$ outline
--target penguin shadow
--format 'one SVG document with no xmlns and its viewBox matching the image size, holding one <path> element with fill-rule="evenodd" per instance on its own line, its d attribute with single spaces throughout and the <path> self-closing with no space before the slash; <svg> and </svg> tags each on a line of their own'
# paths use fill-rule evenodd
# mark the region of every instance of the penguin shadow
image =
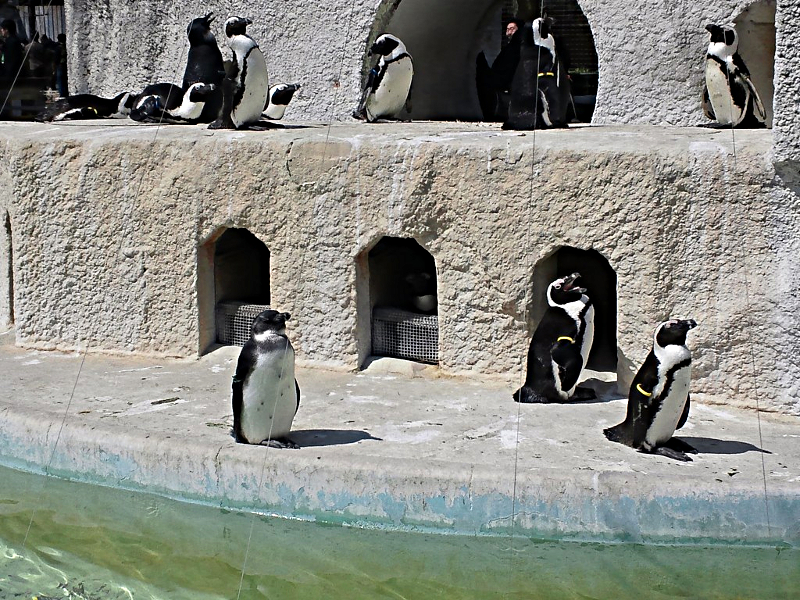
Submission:
<svg viewBox="0 0 800 600">
<path fill-rule="evenodd" d="M 576 392 L 575 396 L 568 400 L 563 402 L 563 404 L 599 404 L 606 403 L 623 398 L 617 390 L 617 385 L 615 381 L 608 381 L 598 378 L 590 377 L 581 381 Z M 579 389 L 592 389 L 595 393 L 595 398 L 583 398 L 579 396 Z"/>
<path fill-rule="evenodd" d="M 317 125 L 290 124 L 278 123 L 274 121 L 266 120 L 262 119 L 254 125 L 258 126 L 251 129 L 259 132 L 259 130 L 280 129 L 285 129 L 290 130 L 298 129 L 315 128 Z"/>
<path fill-rule="evenodd" d="M 760 448 L 750 443 L 733 440 L 723 440 L 714 438 L 681 436 L 679 439 L 695 448 L 699 454 L 716 454 L 725 455 L 742 454 L 753 451 L 768 454 L 772 454 L 772 452 Z"/>
<path fill-rule="evenodd" d="M 377 438 L 366 432 L 361 430 L 308 429 L 310 430 L 293 430 L 289 435 L 292 441 L 302 448 L 309 447 L 315 447 L 344 445 L 356 443 L 363 440 L 368 440 L 383 441 L 382 438 Z"/>
</svg>

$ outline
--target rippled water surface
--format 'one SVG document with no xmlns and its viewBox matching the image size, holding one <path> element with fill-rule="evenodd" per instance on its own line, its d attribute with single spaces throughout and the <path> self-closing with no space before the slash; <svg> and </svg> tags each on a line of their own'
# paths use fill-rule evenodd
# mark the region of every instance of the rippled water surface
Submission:
<svg viewBox="0 0 800 600">
<path fill-rule="evenodd" d="M 785 548 L 613 545 L 447 536 L 362 530 L 262 517 L 177 502 L 155 496 L 62 481 L 0 468 L 0 599 L 140 599 L 235 599 L 242 581 L 241 598 L 310 599 L 404 598 L 411 599 L 544 599 L 581 598 L 647 599 L 686 598 L 719 599 L 800 598 L 800 550 Z M 252 523 L 252 541 L 243 579 L 242 570 Z"/>
</svg>

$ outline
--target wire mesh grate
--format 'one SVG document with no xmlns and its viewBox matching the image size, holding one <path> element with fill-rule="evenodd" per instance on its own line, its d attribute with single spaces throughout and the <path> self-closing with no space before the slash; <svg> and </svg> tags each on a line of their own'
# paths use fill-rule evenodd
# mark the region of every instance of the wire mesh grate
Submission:
<svg viewBox="0 0 800 600">
<path fill-rule="evenodd" d="M 433 364 L 439 364 L 439 342 L 438 315 L 425 315 L 393 308 L 382 308 L 373 309 L 372 330 L 372 354 L 406 359 Z"/>
<path fill-rule="evenodd" d="M 235 301 L 219 302 L 216 307 L 216 333 L 218 343 L 228 345 L 243 346 L 250 337 L 251 326 L 256 316 L 265 310 L 269 309 L 270 305 L 251 304 Z"/>
</svg>

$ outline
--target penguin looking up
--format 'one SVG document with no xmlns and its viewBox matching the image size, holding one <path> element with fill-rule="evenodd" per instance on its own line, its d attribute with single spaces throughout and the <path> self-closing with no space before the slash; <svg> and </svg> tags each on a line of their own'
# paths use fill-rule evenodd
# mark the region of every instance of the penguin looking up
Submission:
<svg viewBox="0 0 800 600">
<path fill-rule="evenodd" d="M 380 35 L 370 49 L 369 56 L 380 55 L 377 65 L 370 71 L 358 109 L 352 114 L 356 118 L 372 122 L 380 118 L 394 118 L 405 107 L 410 113 L 410 94 L 413 77 L 413 62 L 403 43 L 396 37 L 390 34 Z"/>
<path fill-rule="evenodd" d="M 34 118 L 38 121 L 53 121 L 106 118 L 110 117 L 117 118 L 123 118 L 129 115 L 135 97 L 128 92 L 123 92 L 110 99 L 90 94 L 79 94 L 61 98 L 50 104 Z"/>
<path fill-rule="evenodd" d="M 246 32 L 246 26 L 253 23 L 250 19 L 235 16 L 228 19 L 225 24 L 225 31 L 232 54 L 232 60 L 224 82 L 222 111 L 217 119 L 209 127 L 213 129 L 230 128 L 240 129 L 250 128 L 259 121 L 264 108 L 268 101 L 267 94 L 269 87 L 268 74 L 266 60 L 257 43 Z"/>
<path fill-rule="evenodd" d="M 568 127 L 568 112 L 571 102 L 570 82 L 565 65 L 559 54 L 556 41 L 552 34 L 553 19 L 547 18 L 536 18 L 530 25 L 523 25 L 519 59 L 512 84 L 507 118 L 503 125 L 503 129 L 526 130 L 560 127 Z"/>
<path fill-rule="evenodd" d="M 563 402 L 570 400 L 588 400 L 597 397 L 592 389 L 576 387 L 592 346 L 594 334 L 594 306 L 586 294 L 587 290 L 576 285 L 579 272 L 552 281 L 547 290 L 548 307 L 532 337 L 527 358 L 527 374 L 525 384 L 513 394 L 514 401 L 525 403 Z"/>
<path fill-rule="evenodd" d="M 697 325 L 694 320 L 671 319 L 658 325 L 654 331 L 652 348 L 633 380 L 629 394 L 626 419 L 616 426 L 605 429 L 604 433 L 609 440 L 627 445 L 641 452 L 659 454 L 679 461 L 692 461 L 685 453 L 697 453 L 695 449 L 685 442 L 672 437 L 675 431 L 684 425 L 688 417 L 690 404 L 691 354 L 686 345 L 686 334 Z"/>
<path fill-rule="evenodd" d="M 280 83 L 270 87 L 267 97 L 267 101 L 262 116 L 271 120 L 278 120 L 282 119 L 289 103 L 292 99 L 295 93 L 301 86 L 299 83 L 291 84 Z"/>
<path fill-rule="evenodd" d="M 710 24 L 705 27 L 711 35 L 706 56 L 705 75 L 705 84 L 702 97 L 703 113 L 710 119 L 717 121 L 720 125 L 745 128 L 765 128 L 766 112 L 759 95 L 750 77 L 750 73 L 738 52 L 738 35 L 733 27 Z"/>
<path fill-rule="evenodd" d="M 214 19 L 212 11 L 204 16 L 193 19 L 187 27 L 187 34 L 190 46 L 182 84 L 184 92 L 195 83 L 211 84 L 215 87 L 213 93 L 208 97 L 199 121 L 209 123 L 216 119 L 222 106 L 222 85 L 225 73 L 222 55 L 214 35 L 211 31 L 210 26 Z"/>
<path fill-rule="evenodd" d="M 285 324 L 291 315 L 268 309 L 257 315 L 252 324 L 250 337 L 241 350 L 232 384 L 233 429 L 236 442 L 266 445 L 277 448 L 299 448 L 287 437 L 300 402 L 300 390 L 295 378 L 295 360 L 294 351 L 286 333 Z"/>
</svg>

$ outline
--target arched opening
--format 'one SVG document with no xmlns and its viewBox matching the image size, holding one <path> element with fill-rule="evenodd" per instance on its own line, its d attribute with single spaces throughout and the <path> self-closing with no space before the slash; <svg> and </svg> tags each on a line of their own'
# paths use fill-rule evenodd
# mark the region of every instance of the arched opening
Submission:
<svg viewBox="0 0 800 600">
<path fill-rule="evenodd" d="M 411 117 L 416 120 L 481 120 L 482 116 L 476 86 L 476 57 L 483 51 L 490 66 L 506 43 L 505 27 L 515 15 L 530 20 L 539 16 L 540 1 L 515 0 L 384 0 L 384 6 L 379 10 L 369 43 L 382 33 L 389 32 L 400 38 L 413 58 L 415 67 L 414 81 L 411 92 L 412 110 Z M 597 88 L 598 61 L 590 26 L 577 0 L 544 0 L 544 11 L 556 20 L 554 35 L 568 64 L 578 118 L 588 122 L 592 115 Z M 371 66 L 366 64 L 365 76 Z"/>
<path fill-rule="evenodd" d="M 616 273 L 605 258 L 596 250 L 582 250 L 571 247 L 561 247 L 535 265 L 533 277 L 533 297 L 529 312 L 530 318 L 529 327 L 532 332 L 543 316 L 548 306 L 546 295 L 547 288 L 552 281 L 560 277 L 576 272 L 581 274 L 580 285 L 585 288 L 595 307 L 595 329 L 594 340 L 588 361 L 587 367 L 598 371 L 616 371 L 617 359 L 616 324 L 617 314 Z"/>
<path fill-rule="evenodd" d="M 438 298 L 435 259 L 416 240 L 409 238 L 383 237 L 369 252 L 367 258 L 369 288 L 369 312 L 371 319 L 371 354 L 437 364 L 439 360 Z"/>
<path fill-rule="evenodd" d="M 774 70 L 774 61 L 776 46 L 776 32 L 775 28 L 776 0 L 760 0 L 751 4 L 734 19 L 734 25 L 738 34 L 739 42 L 738 52 L 750 71 L 752 81 L 758 91 L 767 114 L 766 125 L 771 129 L 773 120 Z"/>
<path fill-rule="evenodd" d="M 6 212 L 3 222 L 3 226 L 0 230 L 0 329 L 6 328 L 14 323 L 14 300 L 13 277 L 13 254 L 12 235 L 10 215 Z"/>
<path fill-rule="evenodd" d="M 227 345 L 242 345 L 249 339 L 251 322 L 258 313 L 269 307 L 270 299 L 270 252 L 266 245 L 246 229 L 228 228 L 213 237 L 204 244 L 199 253 L 198 276 L 198 294 L 200 321 L 200 346 L 202 350 L 215 343 Z"/>
</svg>

